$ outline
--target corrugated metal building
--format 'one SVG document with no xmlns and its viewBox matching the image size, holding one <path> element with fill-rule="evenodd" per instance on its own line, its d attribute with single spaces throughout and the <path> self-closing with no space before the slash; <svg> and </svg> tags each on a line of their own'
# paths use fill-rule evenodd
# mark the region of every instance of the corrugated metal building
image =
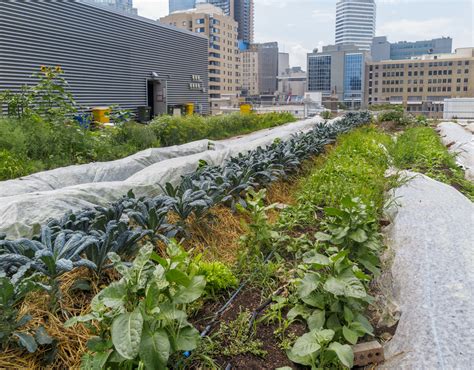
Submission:
<svg viewBox="0 0 474 370">
<path fill-rule="evenodd" d="M 0 91 L 7 89 L 18 90 L 23 85 L 36 83 L 30 76 L 42 65 L 61 66 L 71 87 L 71 91 L 78 103 L 86 107 L 116 105 L 131 109 L 145 105 L 152 106 L 155 113 L 169 112 L 172 107 L 194 102 L 197 110 L 205 114 L 209 112 L 208 91 L 208 38 L 137 16 L 128 15 L 99 6 L 82 3 L 74 0 L 0 0 Z"/>
</svg>

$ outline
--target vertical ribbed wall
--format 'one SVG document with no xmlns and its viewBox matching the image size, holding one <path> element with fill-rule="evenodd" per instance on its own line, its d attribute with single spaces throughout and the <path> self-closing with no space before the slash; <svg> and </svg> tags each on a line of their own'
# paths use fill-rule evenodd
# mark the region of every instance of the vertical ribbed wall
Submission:
<svg viewBox="0 0 474 370">
<path fill-rule="evenodd" d="M 64 70 L 72 92 L 78 103 L 85 106 L 111 105 L 115 104 L 129 108 L 147 104 L 147 81 L 154 71 L 161 76 L 169 76 L 167 102 L 169 106 L 191 102 L 202 107 L 203 113 L 208 113 L 209 107 L 207 87 L 208 75 L 208 39 L 185 31 L 180 31 L 140 17 L 126 15 L 96 6 L 72 1 L 48 1 L 0 0 L 0 91 L 7 89 L 18 90 L 22 85 L 36 82 L 30 77 L 42 65 L 60 65 Z M 192 75 L 201 75 L 205 91 L 191 90 Z"/>
</svg>

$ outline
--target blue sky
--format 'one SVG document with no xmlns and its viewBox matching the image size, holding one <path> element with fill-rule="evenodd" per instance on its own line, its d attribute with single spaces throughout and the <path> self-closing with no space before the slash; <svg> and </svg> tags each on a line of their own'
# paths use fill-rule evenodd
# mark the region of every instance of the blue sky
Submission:
<svg viewBox="0 0 474 370">
<path fill-rule="evenodd" d="M 255 0 L 255 38 L 257 42 L 278 41 L 281 51 L 290 52 L 290 62 L 292 66 L 301 65 L 305 68 L 306 60 L 306 53 L 316 47 L 334 43 L 335 0 Z M 377 35 L 387 35 L 391 42 L 403 40 L 411 41 L 444 36 L 449 36 L 453 37 L 454 48 L 474 46 L 473 24 L 474 20 L 474 0 L 376 0 L 377 6 Z M 140 15 L 155 19 L 168 14 L 168 0 L 134 0 L 134 4 L 138 9 Z"/>
</svg>

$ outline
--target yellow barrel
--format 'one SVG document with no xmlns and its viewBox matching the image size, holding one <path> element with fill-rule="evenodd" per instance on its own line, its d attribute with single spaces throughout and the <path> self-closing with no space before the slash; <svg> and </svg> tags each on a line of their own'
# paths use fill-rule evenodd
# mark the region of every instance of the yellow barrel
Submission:
<svg viewBox="0 0 474 370">
<path fill-rule="evenodd" d="M 110 108 L 108 107 L 95 107 L 91 109 L 93 110 L 92 111 L 94 122 L 98 122 L 103 124 L 105 123 L 109 123 L 110 121 Z"/>
<path fill-rule="evenodd" d="M 186 115 L 193 115 L 194 113 L 194 104 L 192 103 L 189 103 L 185 104 L 185 111 Z"/>
<path fill-rule="evenodd" d="M 242 104 L 240 107 L 240 113 L 243 114 L 250 114 L 252 111 L 252 105 L 250 104 Z"/>
</svg>

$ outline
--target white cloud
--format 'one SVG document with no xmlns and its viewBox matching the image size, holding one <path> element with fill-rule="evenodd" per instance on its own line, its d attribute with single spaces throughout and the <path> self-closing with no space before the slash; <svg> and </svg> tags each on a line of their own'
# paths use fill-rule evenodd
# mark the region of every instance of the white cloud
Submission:
<svg viewBox="0 0 474 370">
<path fill-rule="evenodd" d="M 168 0 L 134 0 L 134 5 L 138 10 L 139 15 L 145 17 L 153 19 L 157 19 L 167 15 L 169 12 L 169 5 Z"/>
</svg>

